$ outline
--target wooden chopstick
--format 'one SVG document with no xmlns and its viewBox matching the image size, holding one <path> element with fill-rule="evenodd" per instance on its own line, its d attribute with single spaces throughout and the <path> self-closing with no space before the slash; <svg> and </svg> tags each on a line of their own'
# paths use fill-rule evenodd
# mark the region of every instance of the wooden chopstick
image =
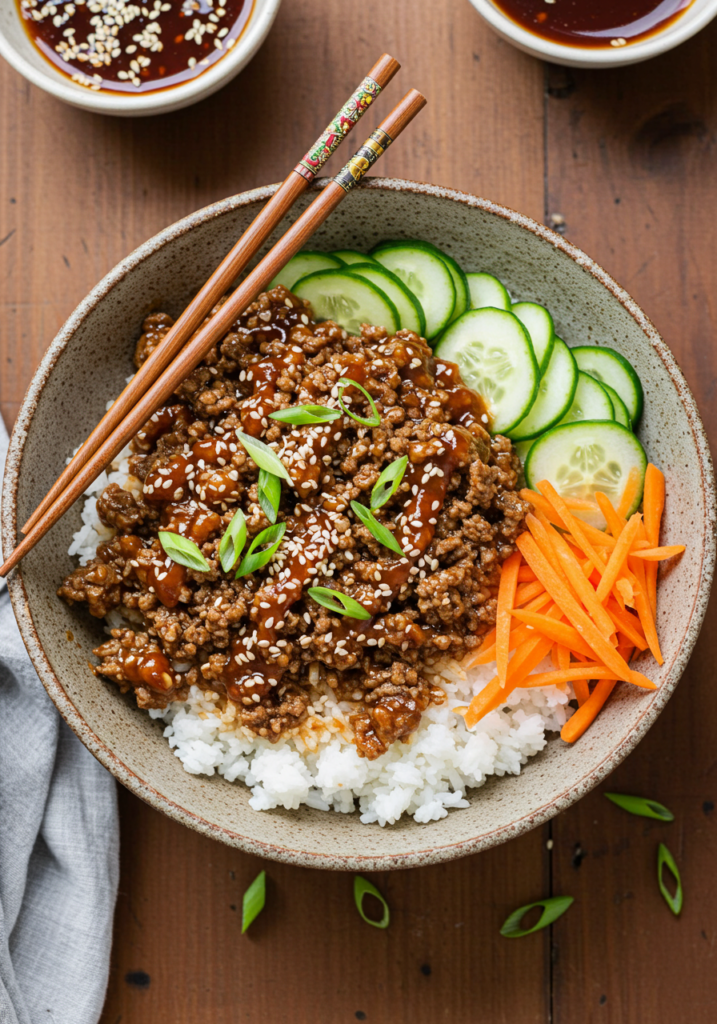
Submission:
<svg viewBox="0 0 717 1024">
<path fill-rule="evenodd" d="M 100 446 L 122 422 L 125 416 L 170 363 L 242 271 L 297 199 L 309 186 L 323 166 L 381 91 L 400 69 L 400 64 L 389 54 L 384 53 L 304 157 L 296 166 L 168 332 L 81 447 L 22 528 L 26 535 L 51 506 Z"/>
<path fill-rule="evenodd" d="M 187 376 L 255 298 L 298 251 L 423 107 L 427 101 L 417 90 L 411 89 L 349 161 L 230 296 L 218 311 L 195 335 L 132 409 L 128 411 L 122 422 L 100 446 L 53 505 L 39 520 L 0 568 L 0 576 L 6 575 L 64 514 Z"/>
</svg>

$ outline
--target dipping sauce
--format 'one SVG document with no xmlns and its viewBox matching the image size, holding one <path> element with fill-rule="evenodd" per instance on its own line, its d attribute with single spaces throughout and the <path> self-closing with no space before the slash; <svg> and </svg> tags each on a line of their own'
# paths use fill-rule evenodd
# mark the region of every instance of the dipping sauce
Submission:
<svg viewBox="0 0 717 1024">
<path fill-rule="evenodd" d="M 519 25 L 548 40 L 565 45 L 588 47 L 619 47 L 638 41 L 663 30 L 691 4 L 692 0 L 493 0 L 495 6 Z"/>
<path fill-rule="evenodd" d="M 145 93 L 178 85 L 203 73 L 232 47 L 244 28 L 252 9 L 252 0 L 148 0 L 144 3 L 126 0 L 19 0 L 20 15 L 33 43 L 50 62 L 77 83 L 91 89 L 127 93 Z"/>
</svg>

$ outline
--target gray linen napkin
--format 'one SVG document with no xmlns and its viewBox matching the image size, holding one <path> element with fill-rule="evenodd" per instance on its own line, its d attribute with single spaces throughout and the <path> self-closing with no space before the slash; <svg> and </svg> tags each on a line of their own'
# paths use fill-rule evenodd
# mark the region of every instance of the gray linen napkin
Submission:
<svg viewBox="0 0 717 1024">
<path fill-rule="evenodd" d="M 27 655 L 14 618 L 6 588 L 0 585 L 0 1024 L 96 1024 L 101 1012 L 107 983 L 119 865 L 118 816 L 115 781 L 71 732 L 49 699 Z M 0 480 L 7 450 L 7 433 L 0 417 Z"/>
</svg>

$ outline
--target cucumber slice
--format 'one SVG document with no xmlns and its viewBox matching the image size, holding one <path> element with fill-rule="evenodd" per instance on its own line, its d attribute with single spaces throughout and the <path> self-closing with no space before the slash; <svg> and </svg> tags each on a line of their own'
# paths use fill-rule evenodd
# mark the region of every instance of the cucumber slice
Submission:
<svg viewBox="0 0 717 1024">
<path fill-rule="evenodd" d="M 341 270 L 326 270 L 310 274 L 296 283 L 292 291 L 299 297 L 310 302 L 317 320 L 333 320 L 353 335 L 360 336 L 361 323 L 384 327 L 392 335 L 399 329 L 399 317 L 395 306 L 385 293 L 373 284 L 357 275 Z"/>
<path fill-rule="evenodd" d="M 322 270 L 335 269 L 340 269 L 343 264 L 339 259 L 330 254 L 316 251 L 303 251 L 296 254 L 276 276 L 268 287 L 273 288 L 280 284 L 291 290 L 300 279 L 308 275 Z"/>
<path fill-rule="evenodd" d="M 561 420 L 561 424 L 585 420 L 613 420 L 614 416 L 612 403 L 604 386 L 583 371 L 579 371 L 577 385 L 572 403 L 567 413 Z"/>
<path fill-rule="evenodd" d="M 398 277 L 376 262 L 351 264 L 347 269 L 348 273 L 355 274 L 372 283 L 387 295 L 397 308 L 401 328 L 412 331 L 421 336 L 425 336 L 425 319 L 422 308 L 416 298 Z"/>
<path fill-rule="evenodd" d="M 456 292 L 456 297 L 455 304 L 451 320 L 456 319 L 466 311 L 470 306 L 470 294 L 467 276 L 462 269 L 454 259 L 436 247 L 433 247 L 436 254 L 446 265 L 451 275 Z"/>
<path fill-rule="evenodd" d="M 647 458 L 638 438 L 627 428 L 613 421 L 592 421 L 584 420 L 554 427 L 535 442 L 530 450 L 524 469 L 528 486 L 535 489 L 540 481 L 548 479 L 562 496 L 592 498 L 597 489 L 605 493 L 615 506 L 619 504 L 630 472 L 635 466 L 641 475 L 641 484 L 629 514 L 635 512 L 641 501 Z M 605 528 L 606 524 L 601 512 L 581 512 L 575 513 L 599 529 Z"/>
<path fill-rule="evenodd" d="M 526 416 L 536 396 L 539 380 L 538 368 L 528 333 L 518 319 L 510 312 L 487 307 L 477 310 L 468 310 L 447 329 L 436 349 L 435 355 L 458 364 L 464 381 L 483 397 L 491 417 L 491 433 L 506 433 Z"/>
<path fill-rule="evenodd" d="M 522 441 L 534 438 L 543 433 L 559 421 L 572 404 L 578 381 L 578 372 L 576 363 L 568 346 L 560 338 L 555 338 L 554 345 L 547 370 L 540 381 L 536 397 L 526 417 L 510 430 L 511 440 Z"/>
<path fill-rule="evenodd" d="M 376 262 L 369 256 L 354 250 L 348 249 L 333 251 L 330 255 L 339 260 L 341 263 L 349 265 L 359 263 L 370 263 L 374 264 Z"/>
<path fill-rule="evenodd" d="M 522 464 L 525 465 L 528 454 L 535 442 L 533 439 L 524 441 L 514 442 L 513 446 L 516 453 L 520 459 Z"/>
<path fill-rule="evenodd" d="M 470 298 L 470 308 L 475 309 L 486 307 L 492 307 L 511 311 L 511 300 L 508 292 L 501 282 L 495 277 L 487 273 L 481 272 L 475 272 L 466 274 Z"/>
<path fill-rule="evenodd" d="M 625 404 L 615 390 L 607 384 L 603 382 L 601 386 L 609 396 L 611 403 L 613 407 L 614 419 L 623 425 L 631 429 L 631 423 L 629 413 Z"/>
<path fill-rule="evenodd" d="M 579 368 L 592 376 L 601 383 L 606 383 L 616 391 L 626 406 L 633 428 L 639 419 L 643 408 L 643 391 L 641 383 L 631 364 L 618 352 L 610 348 L 594 346 L 577 346 L 572 351 Z"/>
<path fill-rule="evenodd" d="M 531 339 L 541 375 L 545 373 L 551 358 L 555 337 L 554 327 L 552 318 L 548 310 L 538 304 L 531 302 L 520 302 L 513 305 L 511 310 L 521 321 L 527 329 Z"/>
<path fill-rule="evenodd" d="M 447 266 L 436 253 L 434 247 L 422 242 L 407 241 L 382 243 L 372 251 L 372 255 L 380 264 L 400 278 L 418 300 L 424 312 L 426 324 L 426 339 L 433 339 L 450 323 L 456 303 L 456 291 L 452 276 Z"/>
</svg>

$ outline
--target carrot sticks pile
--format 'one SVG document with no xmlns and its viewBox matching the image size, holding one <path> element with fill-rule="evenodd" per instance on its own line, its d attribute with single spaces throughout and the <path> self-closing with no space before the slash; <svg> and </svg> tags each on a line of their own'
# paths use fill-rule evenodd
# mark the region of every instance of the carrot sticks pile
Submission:
<svg viewBox="0 0 717 1024">
<path fill-rule="evenodd" d="M 628 665 L 635 650 L 649 649 L 659 665 L 663 663 L 655 623 L 658 562 L 684 552 L 684 545 L 659 546 L 659 533 L 665 498 L 665 483 L 663 473 L 650 463 L 646 471 L 642 512 L 625 519 L 637 496 L 639 478 L 629 478 L 617 509 L 602 492 L 595 495 L 595 502 L 561 497 L 548 481 L 539 482 L 537 492 L 525 489 L 519 493 L 535 510 L 526 517 L 527 531 L 517 538 L 517 551 L 503 563 L 499 588 L 495 628 L 483 638 L 481 649 L 464 663 L 466 669 L 496 661 L 496 675 L 462 712 L 469 728 L 503 703 L 515 688 L 572 684 L 579 708 L 562 728 L 561 737 L 566 742 L 577 741 L 596 717 L 619 680 L 647 689 L 655 689 L 654 683 Z M 575 513 L 600 510 L 608 526 L 604 533 L 579 518 Z M 553 670 L 536 673 L 535 669 L 550 654 Z"/>
</svg>

